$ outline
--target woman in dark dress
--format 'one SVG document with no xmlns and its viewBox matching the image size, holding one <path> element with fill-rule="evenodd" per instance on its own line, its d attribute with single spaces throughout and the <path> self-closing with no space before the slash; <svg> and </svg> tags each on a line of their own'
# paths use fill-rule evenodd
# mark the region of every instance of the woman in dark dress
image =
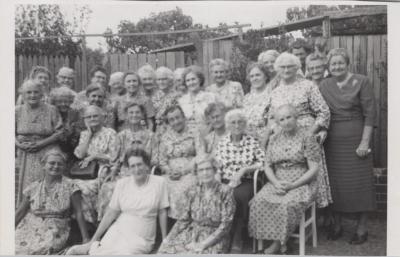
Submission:
<svg viewBox="0 0 400 257">
<path fill-rule="evenodd" d="M 320 90 L 331 111 L 331 122 L 325 146 L 327 164 L 333 199 L 332 209 L 334 212 L 335 224 L 329 235 L 330 239 L 337 240 L 342 234 L 341 218 L 343 213 L 355 213 L 357 217 L 357 227 L 353 237 L 350 241 L 351 244 L 363 244 L 368 238 L 367 223 L 367 212 L 376 208 L 372 169 L 373 161 L 370 147 L 375 115 L 375 104 L 372 86 L 369 82 L 367 77 L 359 74 L 353 74 L 349 72 L 349 57 L 344 49 L 332 49 L 328 55 L 328 68 L 332 76 L 321 82 Z"/>
</svg>

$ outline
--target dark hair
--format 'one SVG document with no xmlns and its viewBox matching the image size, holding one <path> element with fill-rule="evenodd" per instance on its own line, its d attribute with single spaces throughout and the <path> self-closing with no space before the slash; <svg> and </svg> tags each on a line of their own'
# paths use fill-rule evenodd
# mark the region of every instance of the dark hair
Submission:
<svg viewBox="0 0 400 257">
<path fill-rule="evenodd" d="M 194 73 L 199 80 L 200 82 L 200 87 L 202 87 L 204 86 L 205 78 L 204 74 L 201 68 L 201 67 L 193 65 L 188 67 L 187 67 L 183 73 L 182 78 L 183 76 L 183 83 L 187 88 L 186 82 L 185 82 L 187 74 L 192 73 Z"/>
<path fill-rule="evenodd" d="M 264 82 L 268 83 L 270 78 L 269 75 L 268 71 L 266 67 L 260 63 L 256 62 L 252 62 L 248 64 L 246 68 L 246 77 L 248 81 L 250 81 L 249 76 L 250 73 L 252 69 L 257 68 L 263 73 L 266 79 L 266 81 Z"/>
<path fill-rule="evenodd" d="M 138 75 L 139 74 L 133 71 L 128 71 L 126 72 L 125 72 L 122 78 L 122 82 L 123 86 L 125 84 L 125 80 L 128 75 L 133 75 L 137 77 L 139 83 L 139 87 L 142 83 L 141 82 L 140 76 Z"/>
<path fill-rule="evenodd" d="M 90 78 L 93 78 L 95 73 L 98 71 L 99 71 L 105 74 L 107 76 L 105 77 L 109 77 L 107 75 L 107 70 L 103 67 L 99 65 L 95 65 L 94 68 L 93 66 L 89 73 Z"/>
<path fill-rule="evenodd" d="M 125 105 L 124 112 L 127 113 L 128 109 L 129 109 L 136 106 L 137 107 L 139 108 L 143 116 L 143 118 L 147 123 L 147 115 L 146 110 L 144 106 L 135 102 L 133 102 L 129 103 L 126 107 Z"/>
<path fill-rule="evenodd" d="M 163 117 L 165 117 L 165 123 L 169 125 L 167 117 L 168 114 L 177 110 L 179 110 L 183 116 L 184 118 L 185 116 L 185 115 L 182 108 L 180 107 L 182 106 L 177 105 L 174 105 L 167 107 L 163 114 Z"/>
<path fill-rule="evenodd" d="M 304 49 L 307 54 L 311 52 L 311 46 L 303 39 L 298 38 L 290 45 L 289 52 L 292 53 L 293 49 L 297 49 L 304 48 Z"/>
<path fill-rule="evenodd" d="M 125 153 L 123 161 L 124 166 L 129 167 L 128 160 L 132 157 L 141 157 L 144 163 L 150 168 L 151 166 L 151 161 L 150 157 L 147 153 L 147 152 L 142 149 L 136 148 L 128 148 Z"/>
<path fill-rule="evenodd" d="M 100 85 L 96 83 L 93 83 L 89 85 L 86 89 L 86 95 L 88 98 L 90 94 L 95 91 L 99 91 L 98 90 L 103 92 L 104 96 L 105 96 L 106 93 L 102 86 L 100 86 Z"/>
</svg>

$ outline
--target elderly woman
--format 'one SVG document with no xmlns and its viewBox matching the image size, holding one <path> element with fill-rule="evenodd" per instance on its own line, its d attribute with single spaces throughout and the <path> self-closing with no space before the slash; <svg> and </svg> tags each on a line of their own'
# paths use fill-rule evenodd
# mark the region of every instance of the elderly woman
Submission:
<svg viewBox="0 0 400 257">
<path fill-rule="evenodd" d="M 319 86 L 325 76 L 327 59 L 323 56 L 315 53 L 311 53 L 313 54 L 308 55 L 306 59 L 306 64 L 307 70 L 311 77 L 311 80 L 318 86 Z"/>
<path fill-rule="evenodd" d="M 157 253 L 171 254 L 194 253 L 212 254 L 227 253 L 229 242 L 229 234 L 235 210 L 235 203 L 233 197 L 233 190 L 215 179 L 217 169 L 215 161 L 211 156 L 201 155 L 195 158 L 195 169 L 198 179 L 196 185 L 183 192 L 181 201 L 179 205 L 180 210 L 178 220 L 168 235 L 163 241 Z"/>
<path fill-rule="evenodd" d="M 115 72 L 110 75 L 109 83 L 110 89 L 110 98 L 111 102 L 115 102 L 119 97 L 123 96 L 126 92 L 123 81 L 124 73 L 119 71 L 117 72 Z"/>
<path fill-rule="evenodd" d="M 73 152 L 78 143 L 79 137 L 81 130 L 79 126 L 80 116 L 78 111 L 74 110 L 70 107 L 74 100 L 75 92 L 66 86 L 62 86 L 52 90 L 50 94 L 50 101 L 57 109 L 60 114 L 63 125 L 63 132 L 59 140 L 59 145 L 62 151 L 67 154 L 68 159 L 73 156 Z"/>
<path fill-rule="evenodd" d="M 86 127 L 86 130 L 81 133 L 78 146 L 75 149 L 74 154 L 80 161 L 79 165 L 81 169 L 85 169 L 94 162 L 99 166 L 98 170 L 103 170 L 102 168 L 107 165 L 108 166 L 114 163 L 117 158 L 119 150 L 119 143 L 116 132 L 112 129 L 103 126 L 104 114 L 103 110 L 94 104 L 85 108 L 83 115 Z M 99 182 L 96 178 L 89 180 L 76 180 L 77 185 L 82 189 L 84 201 L 84 212 L 86 220 L 93 223 L 97 222 L 97 207 Z M 102 177 L 103 173 L 98 175 Z"/>
<path fill-rule="evenodd" d="M 28 80 L 21 86 L 21 91 L 24 104 L 15 107 L 15 130 L 16 134 L 15 143 L 17 150 L 17 161 L 16 165 L 18 169 L 18 174 L 16 178 L 18 182 L 16 199 L 18 204 L 21 202 L 23 190 L 30 184 L 36 180 L 42 179 L 44 175 L 40 160 L 43 154 L 50 149 L 57 147 L 56 144 L 60 137 L 63 131 L 62 121 L 56 107 L 46 104 L 41 100 L 43 96 L 42 86 L 34 80 Z"/>
<path fill-rule="evenodd" d="M 155 110 L 156 116 L 155 114 L 155 119 L 157 127 L 157 131 L 164 131 L 163 127 L 164 119 L 163 115 L 165 111 L 168 107 L 173 105 L 177 105 L 178 94 L 175 91 L 173 87 L 173 82 L 174 76 L 173 72 L 168 68 L 163 66 L 156 69 L 156 79 L 158 90 L 153 94 L 152 100 Z"/>
<path fill-rule="evenodd" d="M 200 67 L 196 66 L 189 66 L 185 71 L 183 75 L 184 83 L 188 89 L 188 92 L 180 98 L 178 100 L 179 105 L 181 106 L 185 116 L 188 121 L 189 127 L 198 131 L 203 132 L 207 131 L 206 120 L 205 122 L 204 112 L 205 108 L 212 102 L 216 102 L 216 98 L 215 94 L 203 90 L 205 79 L 204 75 Z"/>
<path fill-rule="evenodd" d="M 183 78 L 183 74 L 185 70 L 185 68 L 176 68 L 174 72 L 174 88 L 178 95 L 181 96 L 187 93 L 187 88 L 184 83 Z"/>
<path fill-rule="evenodd" d="M 142 122 L 147 119 L 145 109 L 143 106 L 136 103 L 130 103 L 125 109 L 128 124 L 125 129 L 118 133 L 118 137 L 120 145 L 119 154 L 116 166 L 110 170 L 110 175 L 107 176 L 103 182 L 99 191 L 98 214 L 99 221 L 102 217 L 110 200 L 115 184 L 116 179 L 130 175 L 126 167 L 122 166 L 126 152 L 130 149 L 140 149 L 145 150 L 147 154 L 151 157 L 154 149 L 154 133 L 142 126 Z"/>
<path fill-rule="evenodd" d="M 162 238 L 165 238 L 167 233 L 167 209 L 169 205 L 167 189 L 166 183 L 164 178 L 159 176 L 150 175 L 150 158 L 144 150 L 137 149 L 127 152 L 124 159 L 124 163 L 128 168 L 131 175 L 121 179 L 117 183 L 108 208 L 91 241 L 87 244 L 73 247 L 67 254 L 113 255 L 121 255 L 146 254 L 150 253 L 154 246 L 156 233 L 156 222 L 158 216 Z"/>
<path fill-rule="evenodd" d="M 219 173 L 222 182 L 234 188 L 234 196 L 237 206 L 234 219 L 232 231 L 233 235 L 232 240 L 231 253 L 240 253 L 243 248 L 243 241 L 242 237 L 248 220 L 248 204 L 253 195 L 253 186 L 252 173 L 256 170 L 262 168 L 265 155 L 264 151 L 260 146 L 258 140 L 251 136 L 246 134 L 246 117 L 240 109 L 235 109 L 228 112 L 225 117 L 225 123 L 229 133 L 220 140 L 216 150 L 216 159 L 221 165 Z"/>
<path fill-rule="evenodd" d="M 246 117 L 247 121 L 247 133 L 252 136 L 257 138 L 262 143 L 264 148 L 264 142 L 263 138 L 267 131 L 266 114 L 270 92 L 271 90 L 267 83 L 269 78 L 268 76 L 268 72 L 265 67 L 258 63 L 251 63 L 247 68 L 247 78 L 251 84 L 251 91 L 244 97 L 243 108 L 243 112 Z"/>
<path fill-rule="evenodd" d="M 224 104 L 220 102 L 215 102 L 217 103 L 212 103 L 207 106 L 204 113 L 205 117 L 209 120 L 211 128 L 211 132 L 204 136 L 200 142 L 202 145 L 202 150 L 206 153 L 215 156 L 215 150 L 221 138 L 223 138 L 228 132 L 225 125 L 225 120 L 226 108 Z"/>
<path fill-rule="evenodd" d="M 321 92 L 329 106 L 331 111 L 332 119 L 325 147 L 330 180 L 332 188 L 333 202 L 332 208 L 335 216 L 335 225 L 330 234 L 331 240 L 337 240 L 342 234 L 341 219 L 342 213 L 356 213 L 358 217 L 357 229 L 350 243 L 355 244 L 363 244 L 368 238 L 367 223 L 367 212 L 374 210 L 376 206 L 375 199 L 373 174 L 372 170 L 373 160 L 371 153 L 370 146 L 374 123 L 375 113 L 375 106 L 373 89 L 366 76 L 349 72 L 349 57 L 345 49 L 332 49 L 328 55 L 328 68 L 332 76 L 321 82 L 320 87 Z"/>
<path fill-rule="evenodd" d="M 46 67 L 40 66 L 33 66 L 31 70 L 28 79 L 31 80 L 35 81 L 37 83 L 41 86 L 42 94 L 42 101 L 46 103 L 50 102 L 49 101 L 49 93 L 50 87 L 49 83 L 51 78 L 51 73 Z M 16 105 L 16 106 L 21 105 L 24 103 L 24 98 L 23 100 L 22 92 L 19 92 L 20 94 L 17 100 Z"/>
<path fill-rule="evenodd" d="M 207 91 L 214 93 L 217 97 L 217 100 L 221 102 L 229 109 L 237 108 L 242 107 L 243 103 L 244 93 L 242 87 L 242 85 L 238 82 L 228 80 L 229 67 L 229 63 L 222 59 L 214 59 L 210 62 L 209 67 L 210 73 L 211 73 L 215 83 L 207 87 Z"/>
<path fill-rule="evenodd" d="M 301 65 L 299 58 L 289 53 L 282 53 L 277 59 L 275 63 L 275 68 L 280 74 L 280 81 L 277 87 L 273 89 L 270 95 L 269 114 L 268 126 L 274 130 L 279 130 L 279 127 L 273 128 L 276 124 L 274 117 L 275 110 L 282 105 L 289 104 L 293 105 L 296 109 L 298 113 L 298 124 L 308 129 L 309 133 L 317 136 L 318 143 L 322 144 L 327 134 L 327 130 L 329 126 L 330 116 L 330 111 L 317 86 L 312 82 L 297 76 L 297 72 Z M 330 190 L 328 176 L 323 149 L 321 146 L 320 170 L 317 177 L 318 185 L 317 206 L 320 208 L 326 207 L 332 200 Z"/>
<path fill-rule="evenodd" d="M 139 75 L 142 86 L 143 91 L 145 95 L 151 99 L 156 91 L 157 91 L 156 76 L 156 75 L 155 71 L 151 65 L 147 64 L 142 66 L 142 67 L 138 69 L 138 75 Z"/>
<path fill-rule="evenodd" d="M 16 254 L 21 255 L 39 255 L 56 254 L 65 247 L 69 236 L 71 209 L 72 209 L 76 218 L 82 235 L 83 243 L 89 240 L 81 208 L 81 196 L 80 191 L 76 185 L 69 179 L 61 175 L 65 166 L 66 158 L 60 151 L 54 150 L 48 150 L 42 158 L 42 168 L 45 174 L 43 179 L 35 181 L 24 190 L 22 202 L 16 212 L 15 222 L 16 226 L 15 237 L 15 244 Z"/>
<path fill-rule="evenodd" d="M 278 74 L 274 68 L 274 64 L 279 55 L 280 55 L 279 52 L 273 49 L 269 49 L 269 50 L 264 51 L 258 55 L 258 59 L 257 60 L 261 65 L 265 67 L 265 68 L 268 72 L 268 77 L 272 79 Z"/>
<path fill-rule="evenodd" d="M 72 68 L 66 67 L 65 66 L 60 68 L 56 76 L 57 81 L 57 85 L 58 87 L 63 86 L 65 86 L 69 88 L 73 88 L 74 84 L 75 74 L 74 70 Z"/>
<path fill-rule="evenodd" d="M 146 96 L 141 88 L 141 81 L 139 76 L 136 72 L 129 71 L 124 74 L 122 79 L 124 86 L 126 90 L 126 94 L 120 97 L 117 101 L 116 106 L 118 113 L 118 126 L 119 130 L 123 130 L 126 125 L 125 121 L 126 119 L 125 113 L 126 107 L 132 103 L 136 103 L 144 106 L 146 112 L 147 118 L 142 125 L 152 130 L 153 130 L 154 124 L 153 119 L 155 115 L 155 110 L 152 102 L 150 98 Z"/>
<path fill-rule="evenodd" d="M 195 178 L 193 175 L 193 159 L 199 151 L 199 144 L 198 135 L 192 130 L 190 130 L 186 123 L 186 119 L 183 110 L 178 106 L 172 106 L 166 109 L 165 115 L 167 124 L 169 126 L 167 130 L 162 136 L 159 148 L 160 161 L 160 165 L 163 174 L 167 177 L 168 189 L 170 204 L 169 217 L 173 219 L 177 219 L 178 215 L 177 205 L 180 197 L 186 189 L 193 185 Z"/>
<path fill-rule="evenodd" d="M 285 105 L 278 107 L 275 111 L 275 116 L 277 124 L 281 129 L 270 139 L 266 154 L 265 173 L 269 181 L 255 196 L 250 203 L 249 235 L 257 239 L 270 240 L 274 240 L 271 246 L 265 250 L 265 254 L 273 254 L 279 251 L 285 253 L 287 249 L 286 244 L 288 238 L 294 231 L 299 224 L 303 212 L 309 204 L 315 199 L 316 191 L 316 176 L 319 168 L 320 158 L 320 148 L 314 137 L 308 133 L 308 130 L 297 123 L 297 113 L 296 108 L 290 105 Z"/>
</svg>

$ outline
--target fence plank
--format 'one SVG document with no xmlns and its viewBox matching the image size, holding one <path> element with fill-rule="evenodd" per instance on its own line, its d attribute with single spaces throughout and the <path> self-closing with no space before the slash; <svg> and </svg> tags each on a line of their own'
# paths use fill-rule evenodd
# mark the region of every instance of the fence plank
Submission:
<svg viewBox="0 0 400 257">
<path fill-rule="evenodd" d="M 161 52 L 162 53 L 157 53 L 157 67 L 166 66 L 166 57 L 165 53 Z"/>
<path fill-rule="evenodd" d="M 118 54 L 111 54 L 110 57 L 111 69 L 111 73 L 116 72 L 118 68 L 118 56 L 119 58 Z"/>
<path fill-rule="evenodd" d="M 381 85 L 381 96 L 380 100 L 381 106 L 380 104 L 381 117 L 379 130 L 381 131 L 380 143 L 381 141 L 380 150 L 380 154 L 379 159 L 381 167 L 387 167 L 387 131 L 388 127 L 387 122 L 387 116 L 388 112 L 387 101 L 388 92 L 387 85 L 387 35 L 381 35 L 381 60 L 382 62 L 380 67 Z"/>
<path fill-rule="evenodd" d="M 137 69 L 137 55 L 135 54 L 129 54 L 128 57 L 128 70 L 131 71 L 136 71 Z"/>
<path fill-rule="evenodd" d="M 74 64 L 75 76 L 74 85 L 74 89 L 76 92 L 80 92 L 82 89 L 82 72 L 81 68 L 80 57 L 76 55 Z"/>
<path fill-rule="evenodd" d="M 360 57 L 360 51 L 361 53 L 360 44 L 360 37 L 357 35 L 355 35 L 353 41 L 353 61 L 352 59 L 353 67 L 353 72 L 358 73 L 360 73 L 360 62 L 361 64 Z"/>
<path fill-rule="evenodd" d="M 374 54 L 373 51 L 374 51 L 373 44 L 373 36 L 367 36 L 367 73 L 366 75 L 368 76 L 370 83 L 373 83 L 373 67 L 374 65 L 373 60 L 374 62 L 373 55 Z"/>
<path fill-rule="evenodd" d="M 339 48 L 340 46 L 340 42 L 339 44 L 340 38 L 340 36 L 336 36 L 332 38 L 333 48 Z"/>
<path fill-rule="evenodd" d="M 138 54 L 138 69 L 141 69 L 139 68 L 147 63 L 147 58 L 146 54 Z"/>
<path fill-rule="evenodd" d="M 157 58 L 156 54 L 148 54 L 147 57 L 147 62 L 154 68 L 158 67 L 157 66 Z"/>
<path fill-rule="evenodd" d="M 346 45 L 347 51 L 349 55 L 350 65 L 351 63 L 350 69 L 353 73 L 354 72 L 353 61 L 354 61 L 353 58 L 353 50 L 354 52 L 353 43 L 353 36 L 346 36 Z"/>
<path fill-rule="evenodd" d="M 120 54 L 119 57 L 120 62 L 119 63 L 119 71 L 125 72 L 128 71 L 128 55 L 126 54 Z"/>
<path fill-rule="evenodd" d="M 166 66 L 172 70 L 174 70 L 176 65 L 175 62 L 175 53 L 173 52 L 167 52 L 166 55 Z"/>
<path fill-rule="evenodd" d="M 185 65 L 184 52 L 180 51 L 181 52 L 174 52 L 175 56 L 175 69 L 177 68 L 184 67 Z"/>
<path fill-rule="evenodd" d="M 18 76 L 19 82 L 16 86 L 19 88 L 22 84 L 24 79 L 24 72 L 23 74 L 24 70 L 23 71 L 24 67 L 24 59 L 22 55 L 21 54 L 18 58 L 18 74 L 19 72 Z"/>
<path fill-rule="evenodd" d="M 367 54 L 368 56 L 367 49 L 367 36 L 363 35 L 358 36 L 360 39 L 360 64 L 359 73 L 366 75 L 367 75 Z"/>
</svg>

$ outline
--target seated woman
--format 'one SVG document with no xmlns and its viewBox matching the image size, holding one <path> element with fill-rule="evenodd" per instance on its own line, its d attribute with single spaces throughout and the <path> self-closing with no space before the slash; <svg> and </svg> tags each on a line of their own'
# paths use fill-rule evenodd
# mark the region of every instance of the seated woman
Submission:
<svg viewBox="0 0 400 257">
<path fill-rule="evenodd" d="M 267 240 L 274 240 L 271 246 L 265 250 L 265 254 L 271 254 L 276 253 L 280 250 L 283 254 L 287 251 L 286 242 L 288 238 L 294 231 L 299 224 L 302 213 L 310 202 L 315 201 L 317 189 L 316 177 L 319 167 L 319 163 L 321 156 L 319 150 L 319 145 L 316 141 L 315 137 L 309 134 L 306 128 L 300 127 L 297 123 L 297 113 L 295 108 L 291 105 L 283 105 L 275 110 L 276 124 L 282 129 L 273 136 L 271 136 L 267 150 L 266 157 L 265 173 L 269 181 L 256 195 L 250 202 L 249 234 L 252 238 Z"/>
<path fill-rule="evenodd" d="M 99 171 L 104 171 L 103 167 L 111 165 L 116 161 L 119 150 L 119 144 L 116 132 L 112 129 L 103 126 L 104 114 L 103 110 L 99 107 L 94 105 L 90 105 L 84 109 L 84 119 L 87 129 L 81 133 L 78 145 L 75 149 L 74 154 L 80 160 L 79 164 L 81 169 L 85 169 L 93 162 L 97 163 Z M 86 220 L 93 223 L 97 223 L 97 206 L 99 183 L 98 179 L 83 180 L 77 179 L 75 181 L 82 190 L 83 196 L 83 207 Z M 97 175 L 102 179 L 103 174 Z"/>
<path fill-rule="evenodd" d="M 66 157 L 60 151 L 52 149 L 46 152 L 42 159 L 42 164 L 45 174 L 44 179 L 35 181 L 24 190 L 22 202 L 16 212 L 15 222 L 16 226 L 15 237 L 15 244 L 16 254 L 21 255 L 36 255 L 55 254 L 63 249 L 66 245 L 70 230 L 70 212 L 72 208 L 79 225 L 84 243 L 89 240 L 81 208 L 81 193 L 78 187 L 69 179 L 61 175 L 65 166 Z"/>
<path fill-rule="evenodd" d="M 204 114 L 206 118 L 209 122 L 211 128 L 211 132 L 204 136 L 202 136 L 200 141 L 202 146 L 202 150 L 206 153 L 211 154 L 215 157 L 215 150 L 221 138 L 222 138 L 228 133 L 225 124 L 225 120 L 226 108 L 224 104 L 220 102 L 210 103 L 205 110 Z"/>
<path fill-rule="evenodd" d="M 202 253 L 211 254 L 226 253 L 229 245 L 229 233 L 235 210 L 235 204 L 233 196 L 233 190 L 229 187 L 218 182 L 215 178 L 217 169 L 215 161 L 212 157 L 205 155 L 201 155 L 195 158 L 195 169 L 198 180 L 197 184 L 183 193 L 181 201 L 179 205 L 180 210 L 178 220 L 163 242 L 159 249 L 158 253 L 170 254 L 185 253 Z"/>
<path fill-rule="evenodd" d="M 169 206 L 166 182 L 163 177 L 150 175 L 150 158 L 146 152 L 140 149 L 128 151 L 124 159 L 124 165 L 128 166 L 131 175 L 118 180 L 109 205 L 105 215 L 101 221 L 92 239 L 89 243 L 72 247 L 66 254 L 113 255 L 148 254 L 152 249 L 155 241 L 156 229 L 156 221 L 158 216 L 160 224 L 162 238 L 165 238 L 167 233 L 167 212 L 166 210 Z"/>
<path fill-rule="evenodd" d="M 168 192 L 170 203 L 169 217 L 175 219 L 177 218 L 177 206 L 180 197 L 186 189 L 192 186 L 195 181 L 195 176 L 192 174 L 194 166 L 193 159 L 198 151 L 199 147 L 198 138 L 197 134 L 190 130 L 186 123 L 186 119 L 180 106 L 174 106 L 167 108 L 165 115 L 168 128 L 161 139 L 159 152 L 160 154 L 160 167 L 163 173 L 167 178 Z"/>
<path fill-rule="evenodd" d="M 253 195 L 253 186 L 252 173 L 263 166 L 265 155 L 264 151 L 260 146 L 259 142 L 255 138 L 245 134 L 246 124 L 246 118 L 241 109 L 235 109 L 228 112 L 225 117 L 225 123 L 229 133 L 220 140 L 216 150 L 216 160 L 221 164 L 219 175 L 223 182 L 234 188 L 234 196 L 237 206 L 234 219 L 232 231 L 232 240 L 231 253 L 240 253 L 243 248 L 243 235 L 248 219 L 248 204 Z"/>
<path fill-rule="evenodd" d="M 144 107 L 135 103 L 131 103 L 126 106 L 125 110 L 128 123 L 125 128 L 125 129 L 118 133 L 118 137 L 120 145 L 120 150 L 116 165 L 110 170 L 110 175 L 106 176 L 102 182 L 103 182 L 99 191 L 98 214 L 98 219 L 101 220 L 111 198 L 112 193 L 114 189 L 116 180 L 122 177 L 124 177 L 131 174 L 128 169 L 122 165 L 125 154 L 129 149 L 141 149 L 146 151 L 149 156 L 151 156 L 154 142 L 154 133 L 143 126 L 142 122 L 146 120 L 146 113 Z"/>
</svg>

